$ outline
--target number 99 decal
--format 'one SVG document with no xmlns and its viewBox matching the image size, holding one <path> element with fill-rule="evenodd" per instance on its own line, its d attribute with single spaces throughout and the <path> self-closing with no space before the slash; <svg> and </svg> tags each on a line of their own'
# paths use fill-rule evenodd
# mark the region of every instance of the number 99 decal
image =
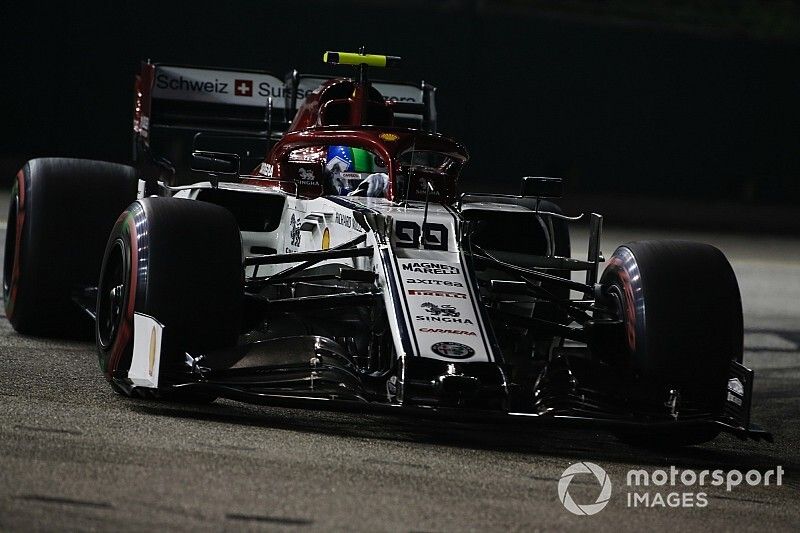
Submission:
<svg viewBox="0 0 800 533">
<path fill-rule="evenodd" d="M 425 223 L 422 229 L 422 248 L 429 250 L 448 251 L 448 231 L 445 225 L 438 223 Z M 395 234 L 396 246 L 404 248 L 418 248 L 420 243 L 420 225 L 413 221 L 409 221 L 395 220 Z"/>
</svg>

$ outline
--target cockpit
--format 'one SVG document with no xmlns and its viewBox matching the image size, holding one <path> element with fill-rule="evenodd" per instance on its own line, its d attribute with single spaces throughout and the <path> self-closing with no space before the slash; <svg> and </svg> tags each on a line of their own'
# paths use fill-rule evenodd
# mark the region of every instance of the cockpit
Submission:
<svg viewBox="0 0 800 533">
<path fill-rule="evenodd" d="M 321 189 L 317 194 L 339 196 L 389 197 L 390 165 L 394 171 L 394 200 L 410 200 L 437 199 L 443 193 L 449 192 L 458 177 L 463 162 L 450 154 L 433 150 L 417 150 L 414 146 L 397 154 L 393 161 L 387 162 L 384 156 L 359 146 L 341 145 L 313 145 L 290 151 L 284 169 L 288 176 L 302 185 L 311 186 L 315 185 Z"/>
<path fill-rule="evenodd" d="M 336 53 L 325 53 L 325 62 L 356 66 L 356 79 L 345 78 L 326 81 L 308 95 L 295 116 L 290 129 L 271 150 L 259 173 L 272 179 L 257 178 L 271 185 L 294 187 L 294 194 L 305 196 L 327 195 L 384 197 L 391 201 L 418 200 L 446 201 L 455 199 L 457 179 L 469 157 L 463 145 L 436 133 L 395 124 L 395 116 L 421 111 L 425 117 L 433 114 L 427 103 L 398 103 L 384 97 L 369 81 L 366 74 L 366 66 L 389 66 L 400 61 L 397 57 Z"/>
</svg>

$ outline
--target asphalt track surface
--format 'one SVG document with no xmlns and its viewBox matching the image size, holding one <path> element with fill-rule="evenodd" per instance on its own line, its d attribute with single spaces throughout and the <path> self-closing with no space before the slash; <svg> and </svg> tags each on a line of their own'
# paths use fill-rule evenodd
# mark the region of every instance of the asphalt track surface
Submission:
<svg viewBox="0 0 800 533">
<path fill-rule="evenodd" d="M 775 433 L 775 444 L 745 442 L 723 435 L 710 444 L 669 452 L 646 451 L 618 442 L 612 435 L 590 431 L 559 431 L 421 421 L 381 416 L 250 406 L 222 400 L 203 407 L 125 399 L 112 393 L 98 371 L 94 344 L 22 337 L 0 318 L 0 530 L 90 530 L 313 531 L 614 530 L 799 530 L 800 516 L 800 239 L 729 235 L 671 234 L 617 228 L 606 232 L 604 250 L 608 255 L 617 243 L 646 236 L 686 238 L 711 242 L 727 253 L 739 278 L 745 307 L 745 362 L 757 371 L 753 419 Z M 707 506 L 700 508 L 628 507 L 625 481 L 628 469 L 761 470 L 773 469 L 780 465 L 784 471 L 781 487 L 651 487 L 651 493 L 707 492 Z M 613 486 L 608 507 L 593 516 L 576 516 L 565 510 L 558 497 L 557 482 L 565 468 L 578 461 L 591 461 L 606 469 Z M 593 503 L 601 488 L 593 476 L 580 473 L 570 485 L 570 494 L 577 503 Z"/>
</svg>

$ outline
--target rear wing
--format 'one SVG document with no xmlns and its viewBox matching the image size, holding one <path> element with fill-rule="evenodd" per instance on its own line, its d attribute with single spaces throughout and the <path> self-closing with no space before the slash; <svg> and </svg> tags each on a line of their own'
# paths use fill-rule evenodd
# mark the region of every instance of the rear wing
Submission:
<svg viewBox="0 0 800 533">
<path fill-rule="evenodd" d="M 399 82 L 379 80 L 372 80 L 371 85 L 380 92 L 391 107 L 395 115 L 395 126 L 415 128 L 434 133 L 437 131 L 437 117 L 435 103 L 436 87 L 423 81 L 418 84 L 406 82 Z M 307 74 L 301 74 L 295 70 L 286 76 L 285 85 L 285 107 L 287 119 L 291 121 L 297 111 L 302 105 L 307 95 L 323 83 L 334 78 L 330 76 Z"/>
<path fill-rule="evenodd" d="M 190 169 L 190 157 L 193 150 L 235 153 L 241 158 L 243 171 L 254 168 L 263 161 L 270 146 L 286 132 L 297 110 L 307 96 L 330 76 L 301 75 L 295 70 L 282 80 L 268 71 L 201 67 L 184 65 L 143 62 L 136 77 L 133 125 L 133 157 L 135 165 L 155 171 L 173 184 L 193 182 Z M 391 104 L 398 126 L 436 131 L 435 87 L 423 82 L 419 84 L 377 81 L 372 84 Z"/>
<path fill-rule="evenodd" d="M 192 150 L 200 150 L 239 153 L 244 168 L 250 163 L 253 168 L 264 159 L 270 140 L 279 137 L 288 125 L 284 108 L 284 83 L 276 76 L 266 71 L 213 68 L 156 63 L 141 63 L 140 73 L 136 76 L 133 130 L 134 136 L 134 160 L 139 166 L 155 162 L 171 181 L 184 181 L 189 178 L 190 158 Z"/>
</svg>

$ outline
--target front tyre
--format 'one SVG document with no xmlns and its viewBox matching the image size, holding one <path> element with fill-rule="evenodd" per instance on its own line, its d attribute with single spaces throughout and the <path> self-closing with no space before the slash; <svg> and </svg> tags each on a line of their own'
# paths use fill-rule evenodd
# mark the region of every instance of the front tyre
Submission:
<svg viewBox="0 0 800 533">
<path fill-rule="evenodd" d="M 615 251 L 600 280 L 603 292 L 618 310 L 624 325 L 623 353 L 618 361 L 628 387 L 627 394 L 633 410 L 645 415 L 662 416 L 669 414 L 670 396 L 678 398 L 678 418 L 689 416 L 713 417 L 721 413 L 726 396 L 727 381 L 731 360 L 741 362 L 743 351 L 743 321 L 739 289 L 734 272 L 722 252 L 710 245 L 680 241 L 640 241 L 623 245 Z M 658 446 L 700 443 L 713 439 L 719 432 L 715 427 L 703 428 L 679 433 L 662 432 L 636 443 Z M 634 439 L 629 435 L 622 435 L 629 441 Z"/>
<path fill-rule="evenodd" d="M 234 347 L 240 333 L 243 295 L 243 274 L 240 233 L 233 215 L 222 207 L 194 200 L 170 198 L 145 198 L 130 205 L 119 218 L 109 238 L 104 257 L 98 289 L 96 335 L 101 370 L 117 392 L 134 393 L 128 375 L 133 352 L 133 313 L 140 313 L 153 317 L 165 326 L 161 349 L 160 393 L 171 383 L 181 382 L 185 353 L 202 354 L 210 350 Z"/>
<path fill-rule="evenodd" d="M 11 190 L 5 246 L 3 278 L 3 293 L 6 315 L 14 329 L 22 334 L 84 337 L 91 333 L 91 320 L 72 299 L 74 289 L 96 286 L 108 233 L 120 213 L 136 198 L 138 181 L 133 167 L 108 162 L 62 158 L 41 158 L 28 161 L 17 175 Z"/>
</svg>

